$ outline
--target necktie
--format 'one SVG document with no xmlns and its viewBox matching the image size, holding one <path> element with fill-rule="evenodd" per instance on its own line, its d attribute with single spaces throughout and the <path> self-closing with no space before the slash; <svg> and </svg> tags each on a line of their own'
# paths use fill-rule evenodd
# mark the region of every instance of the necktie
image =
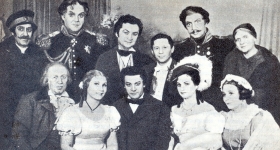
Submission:
<svg viewBox="0 0 280 150">
<path fill-rule="evenodd" d="M 143 99 L 127 99 L 127 102 L 133 104 L 141 105 L 144 101 Z"/>
<path fill-rule="evenodd" d="M 117 51 L 120 56 L 127 56 L 133 53 L 132 51 L 118 50 Z"/>
</svg>

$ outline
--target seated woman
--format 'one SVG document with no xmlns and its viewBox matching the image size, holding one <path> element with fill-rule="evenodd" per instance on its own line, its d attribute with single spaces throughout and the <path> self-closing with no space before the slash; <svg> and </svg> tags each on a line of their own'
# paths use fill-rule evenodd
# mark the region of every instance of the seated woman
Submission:
<svg viewBox="0 0 280 150">
<path fill-rule="evenodd" d="M 85 76 L 82 82 L 82 86 L 81 99 L 80 103 L 66 109 L 61 116 L 57 124 L 57 128 L 61 136 L 61 147 L 63 150 L 67 149 L 68 150 L 72 149 L 79 150 L 94 150 L 117 149 L 118 145 L 117 146 L 116 132 L 115 132 L 120 124 L 120 116 L 118 112 L 115 107 L 103 105 L 101 101 L 105 94 L 107 90 L 107 81 L 103 73 L 97 70 L 90 70 Z M 83 102 L 87 103 L 83 107 Z"/>
<path fill-rule="evenodd" d="M 223 96 L 224 101 L 230 110 L 229 112 L 222 112 L 226 119 L 224 131 L 222 135 L 223 141 L 223 147 L 228 150 L 261 150 L 259 149 L 267 150 L 271 150 L 280 149 L 280 136 L 279 127 L 272 116 L 269 112 L 259 108 L 254 104 L 247 104 L 246 100 L 250 98 L 255 94 L 249 82 L 245 79 L 239 76 L 228 74 L 225 78 L 221 83 L 221 89 L 223 93 L 224 97 Z"/>
<path fill-rule="evenodd" d="M 214 107 L 201 99 L 200 92 L 206 89 L 211 85 L 212 65 L 211 61 L 204 56 L 194 55 L 195 56 L 186 57 L 183 59 L 174 67 L 172 77 L 171 75 L 170 82 L 176 84 L 179 95 L 183 98 L 182 103 L 177 106 L 173 106 L 171 111 L 171 119 L 173 123 L 174 132 L 179 138 L 179 143 L 175 146 L 175 150 L 210 149 L 217 149 L 222 147 L 222 141 L 221 134 L 223 130 L 224 126 L 225 118 L 221 114 L 216 111 Z M 173 145 L 171 140 L 170 144 L 169 149 L 172 149 Z"/>
</svg>

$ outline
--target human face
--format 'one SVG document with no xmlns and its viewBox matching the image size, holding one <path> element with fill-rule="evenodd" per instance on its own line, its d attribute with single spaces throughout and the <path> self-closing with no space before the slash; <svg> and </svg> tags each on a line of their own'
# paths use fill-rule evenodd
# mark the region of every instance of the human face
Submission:
<svg viewBox="0 0 280 150">
<path fill-rule="evenodd" d="M 85 20 L 86 13 L 83 6 L 78 3 L 76 3 L 76 4 L 68 6 L 66 12 L 61 16 L 63 21 L 64 21 L 64 24 L 68 30 L 69 31 L 73 33 L 77 33 L 82 27 L 84 23 L 84 18 Z"/>
<path fill-rule="evenodd" d="M 141 97 L 143 95 L 144 91 L 145 84 L 144 86 L 143 81 L 143 79 L 139 76 L 141 75 L 135 75 L 131 76 L 127 75 L 126 77 L 125 75 L 125 88 L 128 94 L 132 99 L 136 99 Z"/>
<path fill-rule="evenodd" d="M 234 110 L 240 107 L 238 106 L 241 106 L 242 102 L 240 99 L 240 95 L 238 89 L 235 85 L 229 84 L 225 84 L 222 89 L 223 97 L 223 99 L 225 103 L 229 109 Z"/>
<path fill-rule="evenodd" d="M 67 73 L 68 73 L 67 69 L 63 66 L 59 65 L 55 65 L 51 67 L 48 70 L 47 76 L 48 80 L 48 86 L 50 90 L 51 90 L 53 94 L 58 95 L 62 94 L 66 89 L 67 85 L 68 77 Z"/>
<path fill-rule="evenodd" d="M 101 100 L 104 96 L 107 90 L 107 81 L 105 77 L 103 76 L 95 76 L 97 77 L 93 77 L 89 83 L 88 89 L 87 90 L 88 96 L 89 96 L 94 99 L 97 100 Z"/>
<path fill-rule="evenodd" d="M 127 50 L 135 45 L 137 39 L 139 34 L 139 28 L 137 24 L 123 23 L 122 26 L 121 30 L 120 28 L 118 35 L 116 32 L 116 35 L 118 39 L 118 43 L 119 47 L 123 50 Z"/>
<path fill-rule="evenodd" d="M 238 30 L 234 38 L 235 38 L 235 42 L 238 49 L 245 54 L 247 54 L 251 52 L 253 49 L 254 51 L 255 46 L 256 38 L 251 35 L 251 34 L 247 32 L 242 30 Z"/>
<path fill-rule="evenodd" d="M 166 38 L 162 38 L 160 39 L 156 39 L 154 42 L 153 48 L 152 52 L 156 58 L 158 63 L 164 64 L 165 63 L 171 58 L 171 54 L 173 53 L 174 49 L 174 47 L 171 48 L 171 46 Z"/>
<path fill-rule="evenodd" d="M 177 89 L 180 95 L 183 99 L 188 99 L 196 95 L 196 91 L 197 87 L 194 83 L 189 75 L 185 74 L 184 74 L 180 76 L 179 75 L 177 82 Z"/>
<path fill-rule="evenodd" d="M 31 24 L 24 24 L 16 26 L 15 30 L 15 34 L 14 32 L 13 34 L 15 38 L 16 43 L 20 46 L 23 47 L 28 47 L 28 45 L 31 41 L 32 36 L 33 32 L 33 30 Z"/>
<path fill-rule="evenodd" d="M 205 20 L 204 20 L 202 15 L 198 13 L 194 13 L 192 14 L 187 16 L 185 20 L 186 26 L 186 28 L 191 37 L 195 38 L 196 39 L 200 38 L 204 36 L 206 32 L 206 25 Z"/>
</svg>

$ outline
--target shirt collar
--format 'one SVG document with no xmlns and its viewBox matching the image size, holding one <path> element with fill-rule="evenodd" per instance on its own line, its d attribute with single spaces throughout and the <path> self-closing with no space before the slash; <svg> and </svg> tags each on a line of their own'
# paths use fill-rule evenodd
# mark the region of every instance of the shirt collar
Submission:
<svg viewBox="0 0 280 150">
<path fill-rule="evenodd" d="M 50 90 L 48 90 L 48 94 L 49 96 L 62 97 L 69 97 L 68 93 L 65 91 L 60 95 L 56 95 Z"/>
<path fill-rule="evenodd" d="M 143 92 L 142 96 L 139 97 L 139 99 L 143 99 L 144 95 L 144 94 Z M 128 94 L 127 100 L 128 99 L 132 99 Z"/>
<path fill-rule="evenodd" d="M 167 63 L 160 65 L 157 61 L 157 64 L 155 68 L 155 70 L 159 71 L 160 70 L 168 70 L 169 69 L 172 62 L 172 58 L 170 59 L 166 62 Z"/>
<path fill-rule="evenodd" d="M 132 47 L 127 50 L 129 51 L 136 52 L 136 50 Z M 118 49 L 121 50 L 122 50 L 120 46 L 118 44 Z"/>
</svg>

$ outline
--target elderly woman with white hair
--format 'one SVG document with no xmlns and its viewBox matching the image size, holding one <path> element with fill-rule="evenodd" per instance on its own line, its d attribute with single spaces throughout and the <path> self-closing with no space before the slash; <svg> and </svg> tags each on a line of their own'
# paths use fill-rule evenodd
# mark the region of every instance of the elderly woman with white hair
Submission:
<svg viewBox="0 0 280 150">
<path fill-rule="evenodd" d="M 280 149 L 280 132 L 279 127 L 270 113 L 260 108 L 256 104 L 247 104 L 247 99 L 249 99 L 254 95 L 254 91 L 252 87 L 248 81 L 242 77 L 230 74 L 229 73 L 221 83 L 221 90 L 223 94 L 223 99 L 226 104 L 230 110 L 229 112 L 220 112 L 225 116 L 226 120 L 225 127 L 222 135 L 223 141 L 223 145 L 224 149 L 231 150 L 268 150 L 272 150 Z"/>
</svg>

